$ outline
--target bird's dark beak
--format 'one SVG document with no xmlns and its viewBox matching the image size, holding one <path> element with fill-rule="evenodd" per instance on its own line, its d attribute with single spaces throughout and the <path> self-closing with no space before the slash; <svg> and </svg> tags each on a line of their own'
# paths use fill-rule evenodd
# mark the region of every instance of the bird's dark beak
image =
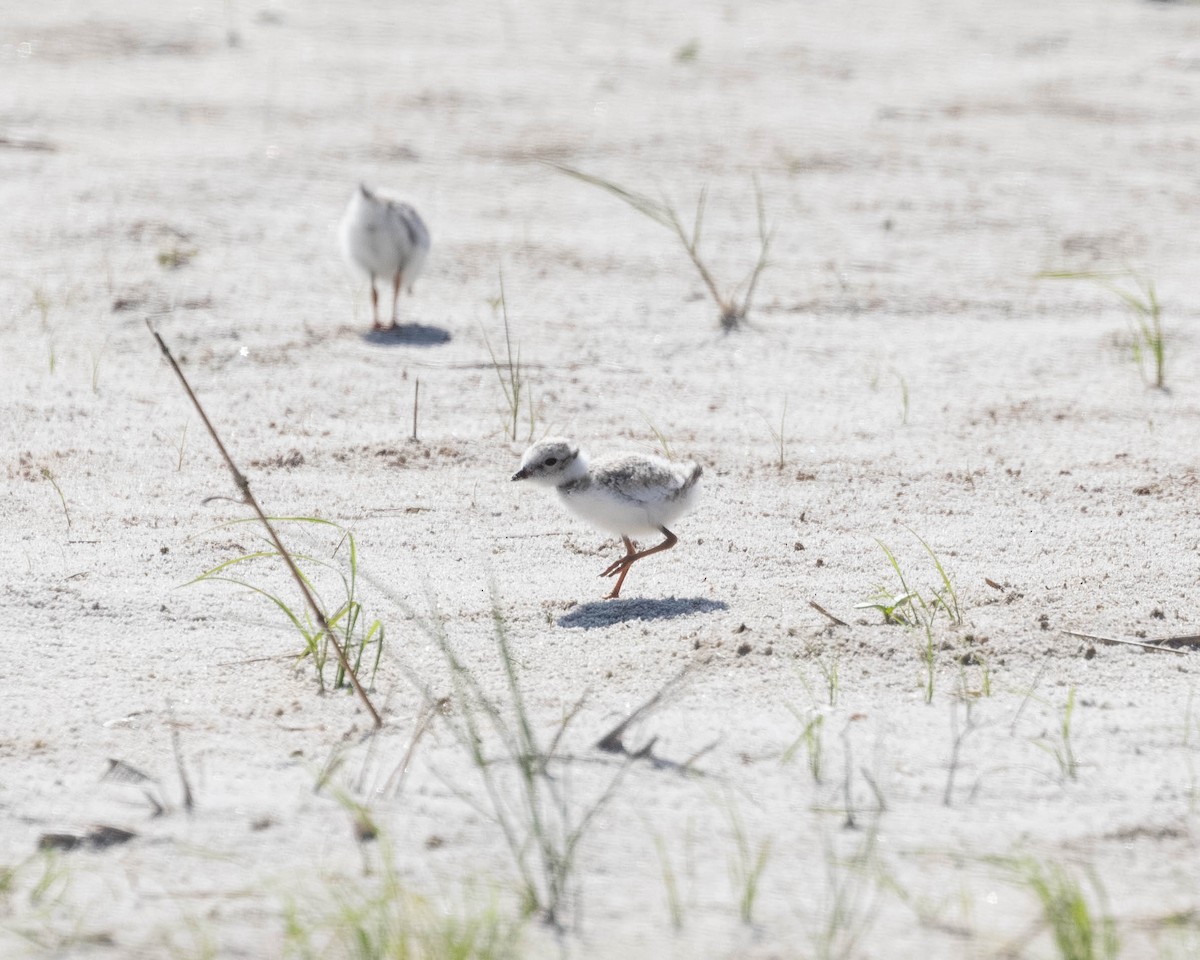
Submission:
<svg viewBox="0 0 1200 960">
<path fill-rule="evenodd" d="M 522 468 L 511 476 L 511 481 L 517 481 L 526 479 L 529 475 L 527 468 Z"/>
</svg>

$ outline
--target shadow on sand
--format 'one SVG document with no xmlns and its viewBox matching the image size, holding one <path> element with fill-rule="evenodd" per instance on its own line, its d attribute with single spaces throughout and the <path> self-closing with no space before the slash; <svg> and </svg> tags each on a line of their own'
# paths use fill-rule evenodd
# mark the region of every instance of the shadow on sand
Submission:
<svg viewBox="0 0 1200 960">
<path fill-rule="evenodd" d="M 362 335 L 365 341 L 372 344 L 386 346 L 406 345 L 411 346 L 435 346 L 445 344 L 451 340 L 451 334 L 443 328 L 414 323 L 400 325 L 393 329 L 372 330 Z"/>
<path fill-rule="evenodd" d="M 562 627 L 585 629 L 603 628 L 624 622 L 639 620 L 665 620 L 693 614 L 700 614 L 726 610 L 728 606 L 725 602 L 701 598 L 677 598 L 655 599 L 638 598 L 634 599 L 621 599 L 583 604 L 558 619 L 557 624 Z"/>
</svg>

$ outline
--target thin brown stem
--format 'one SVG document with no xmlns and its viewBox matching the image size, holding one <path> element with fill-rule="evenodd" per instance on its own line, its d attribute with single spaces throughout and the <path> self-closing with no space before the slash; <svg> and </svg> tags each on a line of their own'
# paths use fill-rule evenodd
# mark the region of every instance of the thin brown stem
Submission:
<svg viewBox="0 0 1200 960">
<path fill-rule="evenodd" d="M 414 389 L 413 412 L 413 426 L 411 439 L 415 442 L 418 441 L 418 416 L 419 390 L 420 382 L 418 377 L 415 381 Z"/>
<path fill-rule="evenodd" d="M 773 232 L 767 228 L 761 186 L 755 177 L 755 188 L 760 250 L 759 257 L 750 276 L 747 290 L 740 308 L 743 317 L 749 314 L 760 275 L 768 264 L 768 256 Z"/>
<path fill-rule="evenodd" d="M 282 542 L 274 527 L 252 493 L 247 479 L 234 462 L 181 369 L 161 336 L 148 319 L 147 326 L 184 389 L 221 454 L 246 505 L 250 506 L 266 529 L 272 542 L 296 583 L 314 617 L 334 648 L 340 665 L 371 717 L 375 727 L 382 727 L 382 720 L 350 664 L 342 645 L 338 642 L 323 613 L 289 552 Z"/>
<path fill-rule="evenodd" d="M 670 223 L 685 250 L 689 256 L 714 300 L 724 316 L 732 312 L 733 306 L 721 295 L 714 279 L 699 255 L 696 245 L 687 235 L 673 208 L 669 206 L 665 206 Z"/>
<path fill-rule="evenodd" d="M 397 799 L 400 795 L 418 745 L 431 726 L 436 716 L 445 704 L 445 701 L 428 701 L 418 718 L 405 753 L 400 763 L 391 774 L 379 794 L 390 795 L 392 799 Z"/>
<path fill-rule="evenodd" d="M 846 627 L 847 623 L 830 613 L 823 607 L 815 601 L 810 600 L 808 605 L 831 621 L 834 625 Z"/>
</svg>

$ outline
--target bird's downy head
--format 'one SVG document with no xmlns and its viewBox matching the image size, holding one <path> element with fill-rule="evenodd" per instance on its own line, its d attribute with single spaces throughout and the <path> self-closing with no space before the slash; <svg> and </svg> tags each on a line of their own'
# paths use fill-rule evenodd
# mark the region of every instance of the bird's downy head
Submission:
<svg viewBox="0 0 1200 960">
<path fill-rule="evenodd" d="M 542 485 L 557 486 L 575 479 L 587 472 L 586 460 L 577 445 L 565 438 L 546 438 L 528 447 L 522 458 L 519 470 L 512 477 L 512 481 L 529 480 Z"/>
</svg>

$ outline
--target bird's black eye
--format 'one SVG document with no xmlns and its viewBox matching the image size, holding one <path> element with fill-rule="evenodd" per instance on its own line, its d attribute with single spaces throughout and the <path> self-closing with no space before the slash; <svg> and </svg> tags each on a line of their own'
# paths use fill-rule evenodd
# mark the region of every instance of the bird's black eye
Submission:
<svg viewBox="0 0 1200 960">
<path fill-rule="evenodd" d="M 558 461 L 556 457 L 552 457 L 545 460 L 545 466 L 554 466 Z"/>
</svg>

